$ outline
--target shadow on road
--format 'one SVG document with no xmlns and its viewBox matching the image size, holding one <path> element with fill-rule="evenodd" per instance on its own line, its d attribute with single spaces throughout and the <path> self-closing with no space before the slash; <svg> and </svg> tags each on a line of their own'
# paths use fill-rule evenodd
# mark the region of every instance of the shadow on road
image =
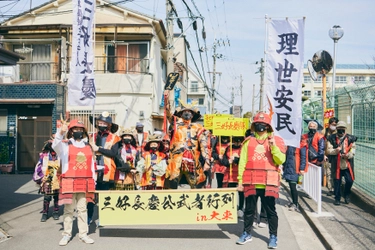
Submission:
<svg viewBox="0 0 375 250">
<path fill-rule="evenodd" d="M 216 231 L 210 230 L 192 230 L 160 229 L 113 229 L 107 229 L 103 228 L 99 229 L 99 233 L 100 237 L 114 237 L 137 238 L 188 238 L 195 239 L 193 238 L 200 239 L 219 239 L 230 238 L 221 231 L 215 230 Z"/>
<path fill-rule="evenodd" d="M 32 180 L 32 175 L 26 174 L 28 175 L 0 175 L 0 183 L 1 187 L 0 198 L 0 214 L 2 214 L 18 207 L 41 197 L 41 195 L 37 194 L 37 187 L 32 183 L 31 187 L 29 182 Z M 27 186 L 27 189 L 22 187 Z M 41 206 L 42 209 L 42 203 Z"/>
</svg>

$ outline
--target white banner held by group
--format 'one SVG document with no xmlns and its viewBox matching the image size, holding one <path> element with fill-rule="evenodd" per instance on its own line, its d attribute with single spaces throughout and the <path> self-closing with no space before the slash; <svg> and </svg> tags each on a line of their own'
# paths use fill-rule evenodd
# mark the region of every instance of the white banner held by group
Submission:
<svg viewBox="0 0 375 250">
<path fill-rule="evenodd" d="M 272 117 L 272 125 L 274 129 L 274 133 L 284 139 L 286 145 L 299 147 L 300 141 L 302 122 L 302 94 L 303 72 L 304 65 L 303 61 L 304 49 L 304 19 L 297 20 L 285 19 L 283 20 L 270 20 L 268 24 L 268 39 L 266 68 L 267 78 L 267 97 L 269 105 L 270 114 Z"/>
<path fill-rule="evenodd" d="M 95 104 L 96 93 L 94 73 L 94 50 L 93 35 L 95 7 L 95 0 L 73 0 L 73 20 L 72 53 L 72 58 L 70 68 L 70 74 L 68 82 L 68 99 L 69 105 L 78 106 L 94 106 Z"/>
</svg>

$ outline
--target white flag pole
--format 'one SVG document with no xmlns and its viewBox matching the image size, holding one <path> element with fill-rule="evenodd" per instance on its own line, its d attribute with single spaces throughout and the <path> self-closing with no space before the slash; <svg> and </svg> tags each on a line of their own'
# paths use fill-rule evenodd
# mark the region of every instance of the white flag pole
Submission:
<svg viewBox="0 0 375 250">
<path fill-rule="evenodd" d="M 94 0 L 93 3 L 94 4 L 93 9 L 94 12 L 93 17 L 93 30 L 92 34 L 93 38 L 92 40 L 93 52 L 93 70 L 94 80 L 95 78 L 95 62 L 96 36 L 96 1 Z M 95 144 L 94 136 L 95 130 L 95 122 L 96 124 L 95 117 L 95 110 L 96 96 L 92 107 L 92 115 L 93 119 L 92 128 L 92 143 Z"/>
</svg>

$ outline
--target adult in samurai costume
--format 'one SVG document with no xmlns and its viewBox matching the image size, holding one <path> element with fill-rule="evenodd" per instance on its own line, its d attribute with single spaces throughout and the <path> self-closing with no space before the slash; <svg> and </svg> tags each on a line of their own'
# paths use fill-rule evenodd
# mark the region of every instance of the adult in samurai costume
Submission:
<svg viewBox="0 0 375 250">
<path fill-rule="evenodd" d="M 177 108 L 172 116 L 168 95 L 169 97 L 169 90 L 165 90 L 164 95 L 167 96 L 165 103 L 166 107 L 166 112 L 169 122 L 173 124 L 173 128 L 170 145 L 170 157 L 168 166 L 166 172 L 166 186 L 172 189 L 177 189 L 179 183 L 182 177 L 186 178 L 187 181 L 191 188 L 201 188 L 205 185 L 206 177 L 204 171 L 210 171 L 211 160 L 211 152 L 209 138 L 209 131 L 205 129 L 202 125 L 196 122 L 201 116 L 199 110 L 195 107 L 194 103 L 189 105 L 182 103 L 182 108 Z"/>
</svg>

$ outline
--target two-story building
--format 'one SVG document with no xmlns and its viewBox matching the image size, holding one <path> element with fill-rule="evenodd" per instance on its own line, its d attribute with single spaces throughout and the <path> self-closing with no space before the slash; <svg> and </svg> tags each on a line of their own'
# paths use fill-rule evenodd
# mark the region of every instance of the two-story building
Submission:
<svg viewBox="0 0 375 250">
<path fill-rule="evenodd" d="M 4 21 L 0 27 L 0 42 L 4 48 L 19 54 L 26 58 L 15 66 L 7 67 L 0 66 L 0 114 L 5 122 L 1 123 L 8 135 L 14 136 L 14 146 L 10 148 L 10 154 L 18 171 L 32 171 L 44 142 L 56 131 L 56 126 L 61 114 L 74 118 L 82 119 L 89 126 L 88 118 L 92 113 L 92 107 L 70 106 L 67 102 L 67 86 L 71 57 L 72 29 L 72 1 L 58 0 L 46 3 L 31 10 Z M 96 1 L 95 28 L 95 80 L 97 94 L 95 108 L 95 115 L 108 110 L 118 125 L 125 127 L 135 126 L 137 121 L 143 122 L 146 131 L 162 125 L 160 104 L 166 75 L 166 58 L 162 52 L 166 45 L 166 31 L 162 21 L 106 1 Z"/>
</svg>

